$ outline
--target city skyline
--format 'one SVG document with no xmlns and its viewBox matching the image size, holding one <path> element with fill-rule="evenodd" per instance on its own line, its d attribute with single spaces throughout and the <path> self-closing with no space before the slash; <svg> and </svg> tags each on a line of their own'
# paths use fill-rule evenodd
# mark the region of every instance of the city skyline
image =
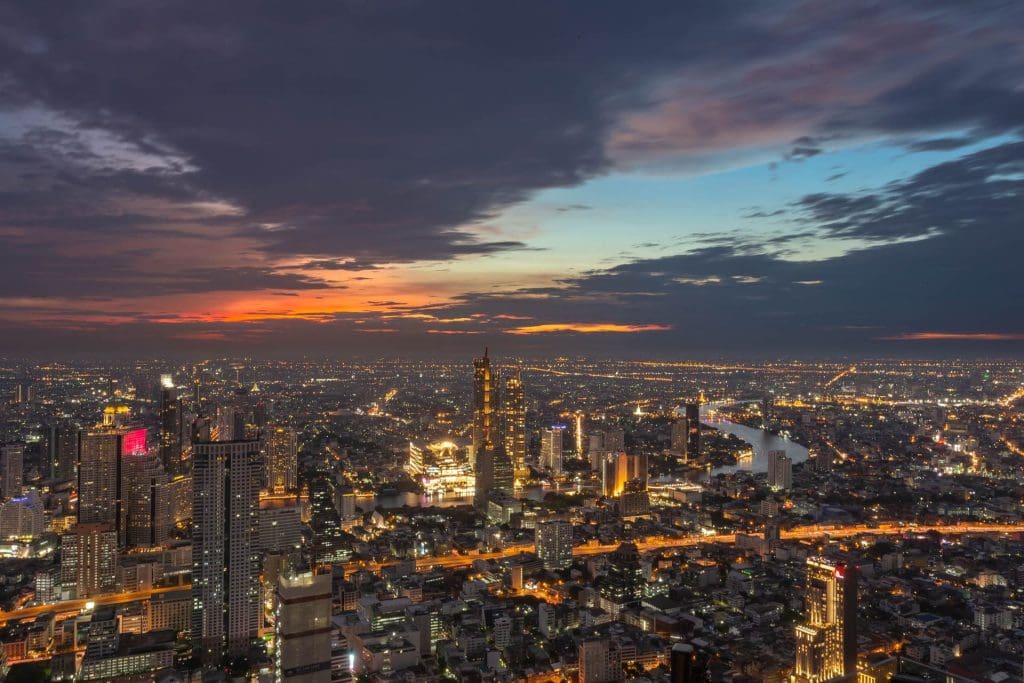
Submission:
<svg viewBox="0 0 1024 683">
<path fill-rule="evenodd" d="M 1002 2 L 659 4 L 646 9 L 611 4 L 341 3 L 300 7 L 227 2 L 196 9 L 173 3 L 67 5 L 0 3 L 0 354 L 31 357 L 110 356 L 465 355 L 487 345 L 524 358 L 582 353 L 606 357 L 1017 356 L 1024 350 L 1024 305 L 1014 293 L 1023 238 L 1017 224 L 1024 205 L 1024 98 L 1020 86 L 1024 6 Z"/>
</svg>

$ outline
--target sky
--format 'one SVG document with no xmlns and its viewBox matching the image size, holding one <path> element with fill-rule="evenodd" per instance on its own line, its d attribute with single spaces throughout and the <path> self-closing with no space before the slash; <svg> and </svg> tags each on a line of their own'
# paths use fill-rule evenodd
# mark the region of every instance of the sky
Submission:
<svg viewBox="0 0 1024 683">
<path fill-rule="evenodd" d="M 613 2 L 225 1 L 0 2 L 0 353 L 16 355 L 133 354 L 459 354 L 488 345 L 500 353 L 677 357 L 881 355 L 1016 355 L 1024 350 L 1024 4 L 1017 2 Z"/>
</svg>

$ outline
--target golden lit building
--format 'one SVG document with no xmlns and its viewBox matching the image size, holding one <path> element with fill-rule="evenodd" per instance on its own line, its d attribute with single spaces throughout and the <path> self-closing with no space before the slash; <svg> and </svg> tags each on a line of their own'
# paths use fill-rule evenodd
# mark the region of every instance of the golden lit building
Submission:
<svg viewBox="0 0 1024 683">
<path fill-rule="evenodd" d="M 405 469 L 420 485 L 427 494 L 432 494 L 456 492 L 466 493 L 474 491 L 475 480 L 473 466 L 466 449 L 451 441 L 441 441 L 423 445 L 409 442 L 409 458 Z"/>
<path fill-rule="evenodd" d="M 807 559 L 807 576 L 805 594 L 805 623 L 798 625 L 795 630 L 796 656 L 794 671 L 791 680 L 795 683 L 824 683 L 828 681 L 855 681 L 857 676 L 857 638 L 856 633 L 857 589 L 856 569 L 818 556 Z"/>
</svg>

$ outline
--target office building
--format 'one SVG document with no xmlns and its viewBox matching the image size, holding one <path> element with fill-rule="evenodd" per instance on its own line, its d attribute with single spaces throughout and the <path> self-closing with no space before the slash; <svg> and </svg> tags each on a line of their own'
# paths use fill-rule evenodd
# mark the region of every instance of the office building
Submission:
<svg viewBox="0 0 1024 683">
<path fill-rule="evenodd" d="M 796 627 L 796 657 L 792 680 L 796 683 L 821 683 L 827 681 L 855 681 L 857 674 L 857 574 L 856 569 L 824 558 L 813 557 L 806 560 L 807 575 L 805 593 L 805 621 Z"/>
<path fill-rule="evenodd" d="M 672 648 L 670 656 L 670 683 L 696 683 L 697 679 L 694 660 L 694 649 L 692 645 L 685 643 L 677 643 Z"/>
<path fill-rule="evenodd" d="M 5 499 L 20 497 L 23 491 L 23 473 L 25 445 L 19 442 L 6 444 L 0 447 L 0 495 Z"/>
<path fill-rule="evenodd" d="M 130 416 L 126 405 L 115 404 L 106 407 L 103 416 L 103 423 L 81 435 L 79 442 L 78 481 L 78 522 L 82 524 L 103 523 L 112 525 L 117 535 L 119 545 L 123 547 L 127 541 L 125 517 L 122 464 L 124 457 L 145 454 L 147 447 L 147 432 L 145 428 L 131 428 L 127 426 Z"/>
<path fill-rule="evenodd" d="M 261 495 L 259 500 L 258 523 L 258 544 L 260 553 L 276 552 L 287 553 L 300 549 L 303 543 L 301 509 L 298 499 L 295 495 Z"/>
<path fill-rule="evenodd" d="M 557 476 L 562 473 L 563 445 L 563 440 L 564 426 L 556 425 L 541 431 L 541 446 L 540 461 L 542 466 Z"/>
<path fill-rule="evenodd" d="M 501 429 L 506 453 L 511 460 L 514 470 L 514 474 L 517 479 L 524 479 L 529 476 L 529 470 L 526 462 L 527 448 L 526 421 L 526 407 L 525 394 L 519 369 L 510 372 L 504 382 L 504 393 L 502 397 L 501 408 L 502 422 Z"/>
<path fill-rule="evenodd" d="M 86 598 L 114 592 L 116 588 L 117 564 L 117 534 L 112 525 L 101 523 L 86 523 L 77 525 L 61 537 L 61 581 L 64 593 L 79 598 Z"/>
<path fill-rule="evenodd" d="M 257 633 L 259 613 L 259 595 L 258 516 L 260 469 L 258 441 L 207 442 L 193 443 L 193 527 L 192 570 L 193 622 L 191 632 L 198 656 L 206 662 L 217 662 L 225 649 L 230 657 L 247 653 Z"/>
<path fill-rule="evenodd" d="M 268 489 L 277 494 L 297 491 L 297 435 L 293 428 L 285 426 L 278 426 L 269 430 L 266 439 L 266 480 Z"/>
<path fill-rule="evenodd" d="M 784 490 L 788 490 L 792 488 L 792 459 L 788 457 L 785 451 L 781 450 L 773 450 L 768 452 L 767 458 L 768 460 L 767 483 L 770 488 L 777 491 Z"/>
<path fill-rule="evenodd" d="M 45 530 L 44 502 L 39 496 L 34 489 L 30 489 L 28 493 L 18 497 L 6 499 L 0 502 L 0 539 L 7 540 L 31 540 L 42 536 Z"/>
<path fill-rule="evenodd" d="M 672 455 L 684 461 L 688 460 L 687 449 L 687 445 L 689 436 L 688 423 L 686 417 L 679 417 L 674 420 L 671 427 L 670 450 Z"/>
<path fill-rule="evenodd" d="M 539 523 L 535 531 L 535 550 L 538 557 L 543 563 L 545 569 L 550 570 L 564 569 L 572 564 L 573 540 L 572 525 L 566 520 L 552 520 Z"/>
<path fill-rule="evenodd" d="M 280 683 L 331 683 L 332 627 L 331 614 L 332 584 L 330 574 L 316 575 L 307 573 L 294 577 L 282 576 L 279 581 L 276 594 L 276 618 L 274 662 L 275 682 Z"/>
<path fill-rule="evenodd" d="M 685 405 L 685 416 L 688 433 L 686 447 L 686 456 L 688 460 L 698 460 L 700 457 L 700 403 L 690 403 Z"/>
</svg>

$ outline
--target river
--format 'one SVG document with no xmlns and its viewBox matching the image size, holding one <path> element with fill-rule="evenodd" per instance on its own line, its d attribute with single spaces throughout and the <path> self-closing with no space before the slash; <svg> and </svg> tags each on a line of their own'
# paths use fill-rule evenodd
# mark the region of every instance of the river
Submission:
<svg viewBox="0 0 1024 683">
<path fill-rule="evenodd" d="M 731 434 L 751 445 L 754 452 L 753 457 L 731 466 L 724 466 L 712 469 L 708 473 L 708 477 L 737 471 L 766 472 L 768 468 L 767 454 L 774 450 L 784 450 L 792 460 L 794 464 L 806 461 L 810 455 L 807 448 L 795 442 L 759 429 L 731 422 L 721 418 L 707 416 L 708 411 L 717 407 L 711 403 L 701 407 L 701 419 L 702 423 L 726 433 Z"/>
</svg>

